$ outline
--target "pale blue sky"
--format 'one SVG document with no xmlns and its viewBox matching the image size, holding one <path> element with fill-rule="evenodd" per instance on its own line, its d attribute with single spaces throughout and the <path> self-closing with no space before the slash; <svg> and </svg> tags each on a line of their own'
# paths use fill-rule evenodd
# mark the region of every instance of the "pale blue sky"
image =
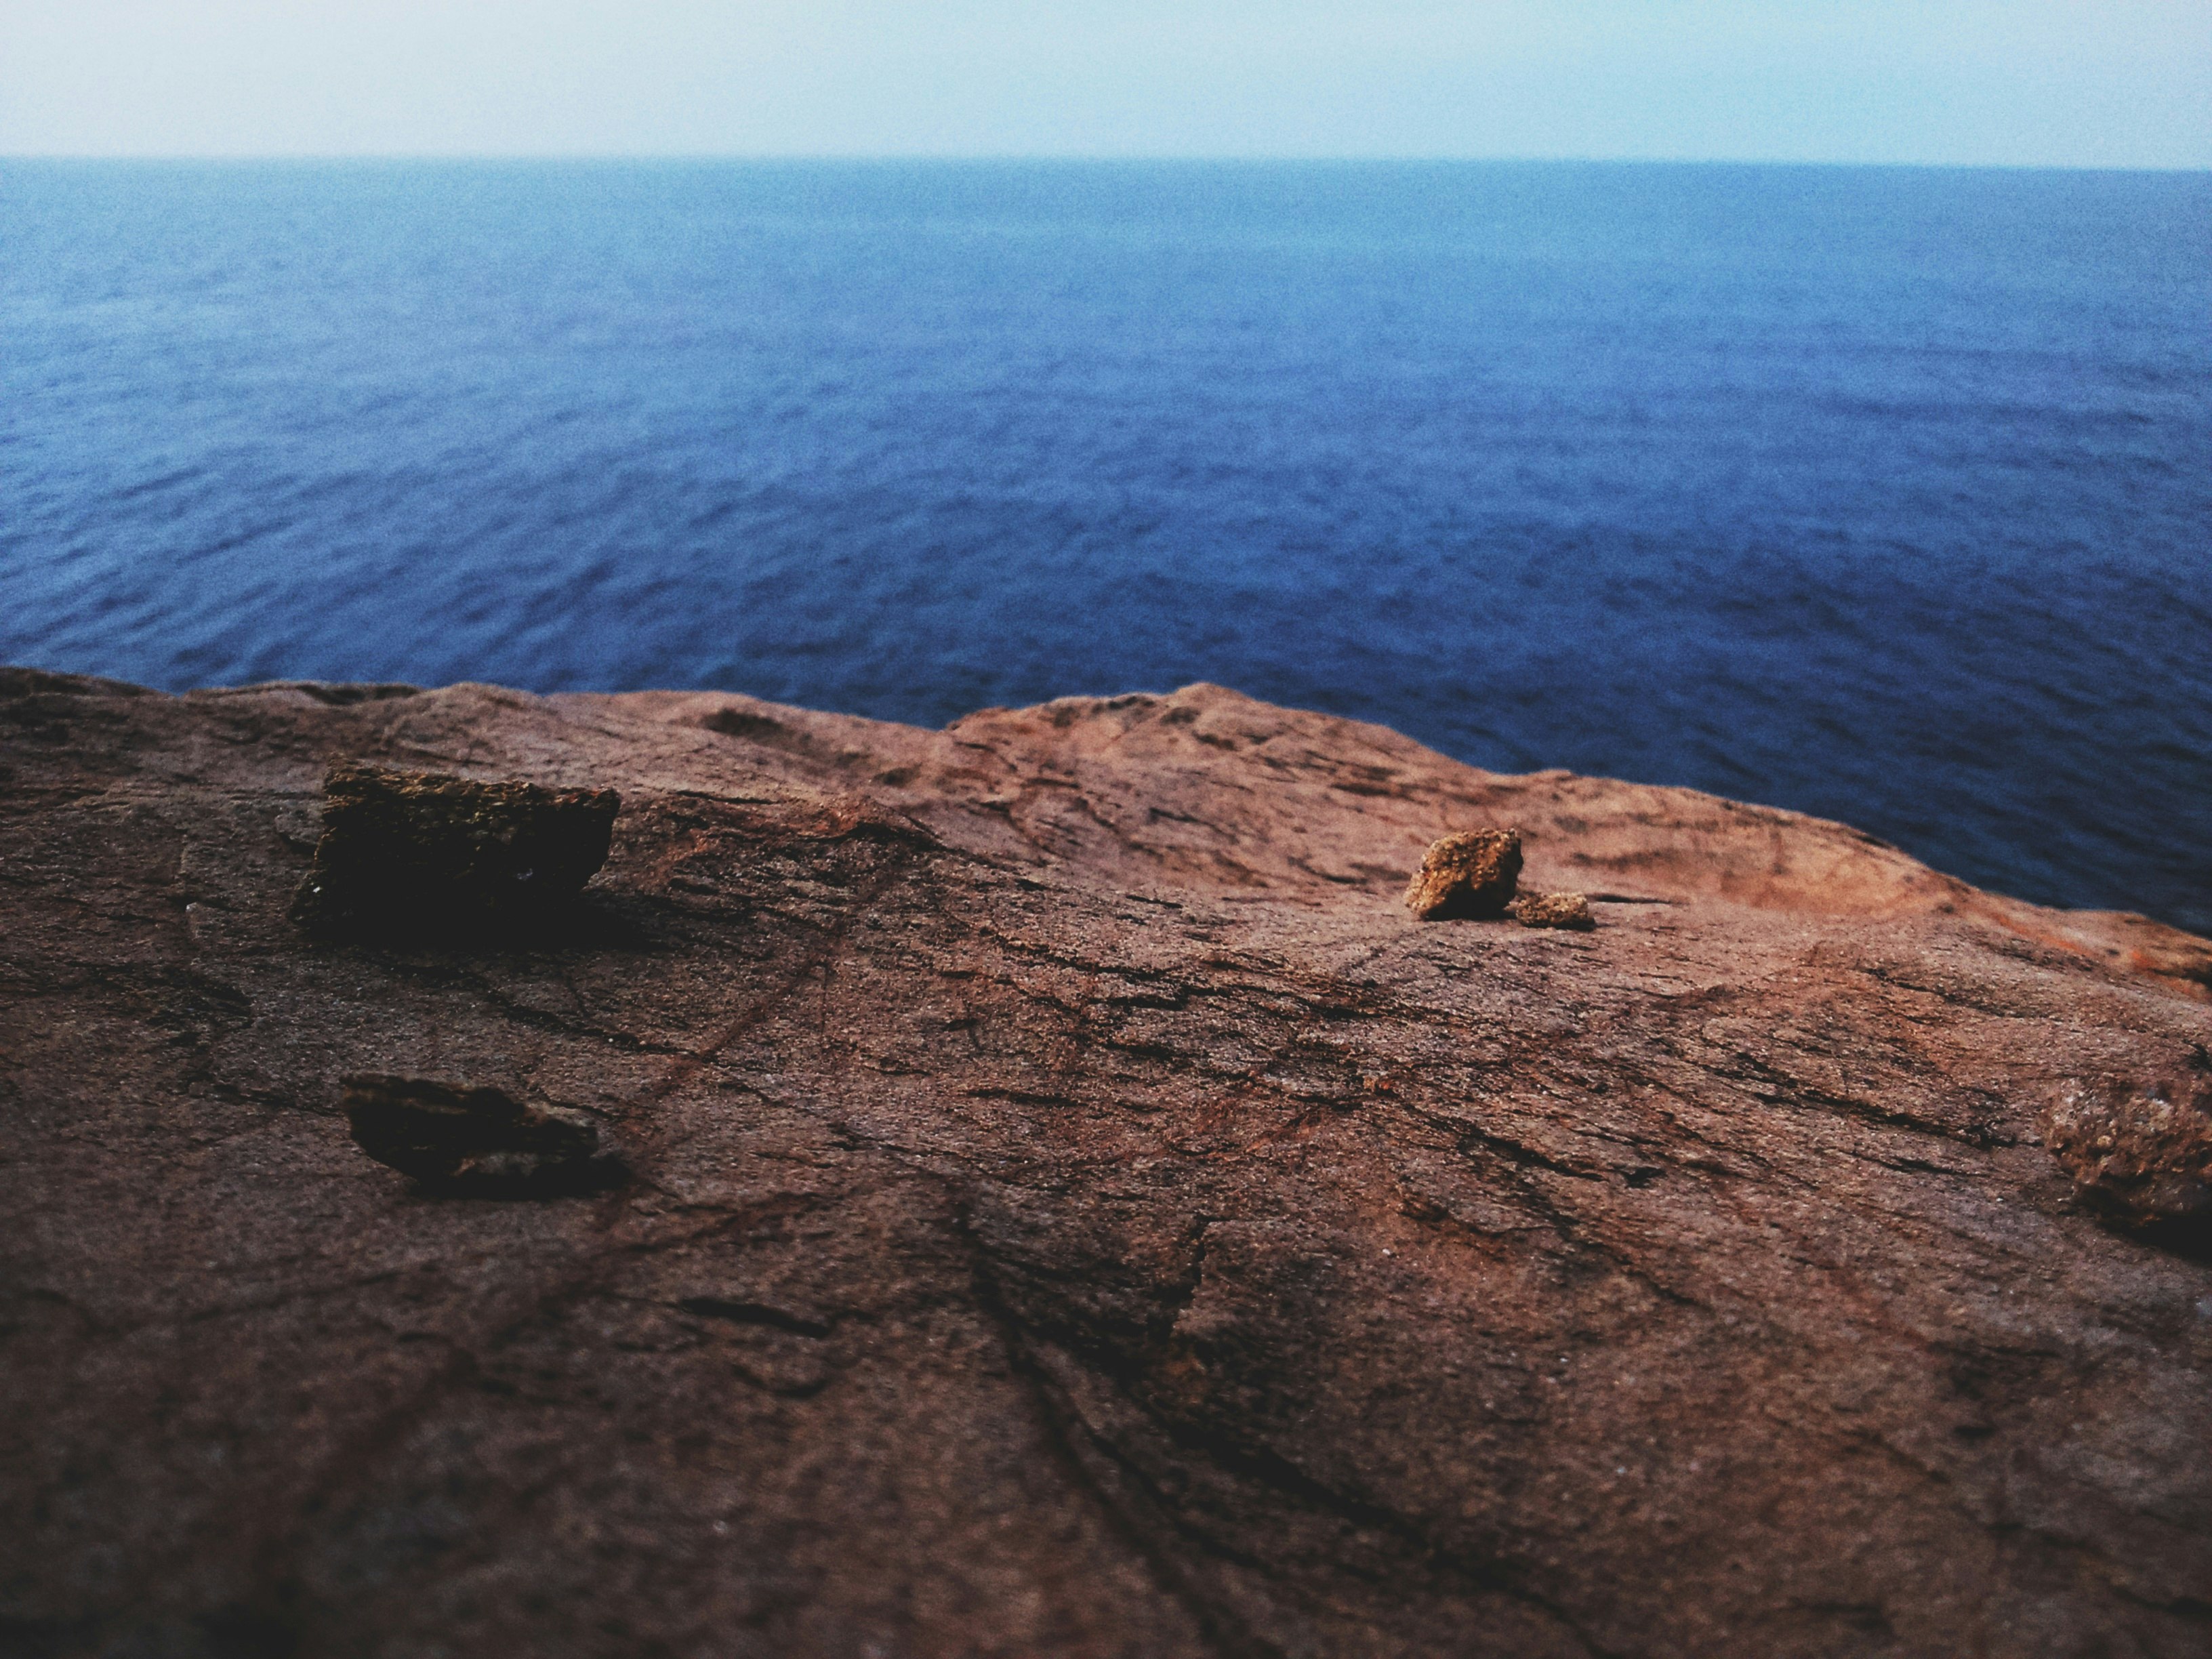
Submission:
<svg viewBox="0 0 2212 1659">
<path fill-rule="evenodd" d="M 1642 157 L 2176 167 L 2212 167 L 2212 0 L 1398 0 L 1323 3 L 1311 0 L 0 0 L 0 153 L 105 155 L 811 155 Z"/>
</svg>

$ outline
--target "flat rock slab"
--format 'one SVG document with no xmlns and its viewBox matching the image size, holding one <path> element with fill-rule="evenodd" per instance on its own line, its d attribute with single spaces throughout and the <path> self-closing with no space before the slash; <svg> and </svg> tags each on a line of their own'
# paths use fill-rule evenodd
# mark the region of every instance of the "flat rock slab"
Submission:
<svg viewBox="0 0 2212 1659">
<path fill-rule="evenodd" d="M 0 1650 L 41 1655 L 1133 1656 L 2196 1656 L 2212 1641 L 2212 1264 L 2179 1225 L 2200 1206 L 2212 951 L 2144 918 L 2054 912 L 1973 890 L 1847 827 L 1692 793 L 1567 775 L 1483 774 L 1376 727 L 1261 704 L 1216 688 L 984 712 L 935 732 L 700 693 L 537 698 L 495 689 L 269 687 L 185 696 L 22 672 L 0 675 Z M 331 761 L 622 793 L 587 930 L 357 940 L 305 936 L 285 912 L 313 863 Z M 500 1157 L 543 1102 L 586 1120 L 629 1178 L 580 1196 L 489 1203 L 441 1195 L 363 1152 L 364 1095 L 394 1103 L 386 1158 Z M 1528 889 L 1586 894 L 1595 931 L 1416 922 L 1401 896 L 1431 842 L 1482 824 L 1518 827 Z"/>
<path fill-rule="evenodd" d="M 453 936 L 475 932 L 509 933 L 558 926 L 569 916 L 579 892 L 605 860 L 620 798 L 613 790 L 555 790 L 521 781 L 489 781 L 343 762 L 331 766 L 325 779 L 321 834 L 313 866 L 295 895 L 289 915 L 301 927 L 325 937 Z"/>
</svg>

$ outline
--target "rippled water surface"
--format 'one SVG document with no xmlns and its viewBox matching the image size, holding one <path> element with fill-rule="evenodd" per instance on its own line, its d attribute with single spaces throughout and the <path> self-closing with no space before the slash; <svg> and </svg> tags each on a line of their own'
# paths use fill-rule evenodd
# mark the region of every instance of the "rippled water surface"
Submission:
<svg viewBox="0 0 2212 1659">
<path fill-rule="evenodd" d="M 1530 165 L 0 165 L 0 659 L 172 686 L 279 678 L 498 681 L 537 689 L 706 686 L 931 724 L 979 706 L 1216 679 L 1265 697 L 1385 721 L 1468 761 L 1684 783 L 1850 820 L 1974 881 L 2047 902 L 2132 908 L 2212 930 L 2212 175 Z"/>
</svg>

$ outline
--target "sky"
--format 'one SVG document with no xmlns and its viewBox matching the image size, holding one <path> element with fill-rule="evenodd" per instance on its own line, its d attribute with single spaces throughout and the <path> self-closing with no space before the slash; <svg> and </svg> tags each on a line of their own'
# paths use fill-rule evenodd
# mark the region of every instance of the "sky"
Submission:
<svg viewBox="0 0 2212 1659">
<path fill-rule="evenodd" d="M 0 154 L 131 155 L 652 155 L 1570 157 L 2212 167 L 2212 0 L 0 0 Z"/>
</svg>

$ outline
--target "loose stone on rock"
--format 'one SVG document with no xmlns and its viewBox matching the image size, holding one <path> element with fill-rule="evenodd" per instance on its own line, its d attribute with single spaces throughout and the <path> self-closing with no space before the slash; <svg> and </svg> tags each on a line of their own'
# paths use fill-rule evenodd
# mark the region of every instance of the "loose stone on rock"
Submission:
<svg viewBox="0 0 2212 1659">
<path fill-rule="evenodd" d="M 1595 928 L 1595 919 L 1586 896 L 1579 892 L 1527 893 L 1515 899 L 1508 907 L 1510 914 L 1524 927 L 1586 931 Z"/>
<path fill-rule="evenodd" d="M 1407 906 L 1418 920 L 1494 919 L 1504 916 L 1515 896 L 1522 860 L 1520 833 L 1515 829 L 1483 829 L 1447 836 L 1431 844 L 1404 896 Z"/>
<path fill-rule="evenodd" d="M 343 1104 L 354 1141 L 373 1158 L 411 1177 L 426 1191 L 443 1195 L 502 1198 L 543 1198 L 594 1190 L 620 1182 L 627 1172 L 618 1160 L 600 1152 L 597 1127 L 573 1108 L 521 1103 L 500 1089 L 385 1074 L 356 1074 L 343 1079 Z"/>
<path fill-rule="evenodd" d="M 360 936 L 540 928 L 562 917 L 606 856 L 621 798 L 613 790 L 553 790 L 520 781 L 489 782 L 342 762 L 327 772 L 322 831 L 312 869 L 289 908 L 292 921 L 319 936 Z"/>
<path fill-rule="evenodd" d="M 2212 1234 L 2212 1065 L 2195 1064 L 2147 1082 L 2106 1079 L 2069 1085 L 2040 1115 L 2038 1125 L 2047 1149 L 2072 1178 L 2077 1195 L 2090 1206 L 2131 1228 L 2158 1233 Z"/>
</svg>

